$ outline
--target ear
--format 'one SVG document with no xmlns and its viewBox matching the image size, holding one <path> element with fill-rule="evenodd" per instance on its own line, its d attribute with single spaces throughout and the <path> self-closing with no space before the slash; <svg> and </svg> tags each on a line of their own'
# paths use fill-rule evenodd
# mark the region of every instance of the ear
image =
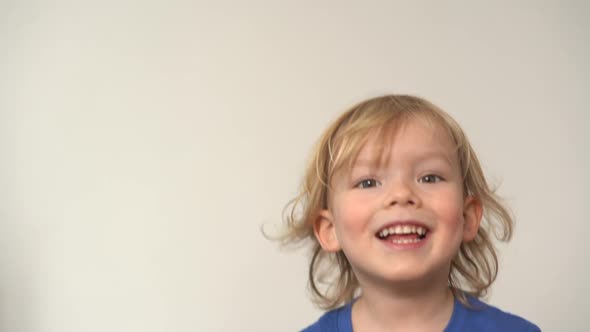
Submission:
<svg viewBox="0 0 590 332">
<path fill-rule="evenodd" d="M 315 237 L 321 245 L 322 249 L 328 252 L 335 252 L 340 250 L 340 245 L 337 238 L 334 225 L 332 212 L 326 209 L 322 209 L 319 214 L 313 225 Z"/>
<path fill-rule="evenodd" d="M 483 212 L 483 208 L 480 200 L 472 196 L 468 196 L 465 200 L 463 212 L 464 221 L 463 230 L 463 242 L 467 242 L 472 241 L 476 237 L 480 224 L 482 217 Z"/>
</svg>

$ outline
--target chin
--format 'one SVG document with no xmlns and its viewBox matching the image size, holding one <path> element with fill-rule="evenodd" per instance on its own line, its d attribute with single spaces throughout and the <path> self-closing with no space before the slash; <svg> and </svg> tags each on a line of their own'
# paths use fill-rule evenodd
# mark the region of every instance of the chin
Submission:
<svg viewBox="0 0 590 332">
<path fill-rule="evenodd" d="M 390 286 L 405 286 L 410 287 L 415 286 L 419 286 L 423 287 L 427 285 L 431 285 L 436 280 L 435 275 L 439 275 L 441 280 L 443 280 L 446 284 L 448 274 L 445 270 L 438 273 L 425 269 L 419 269 L 413 268 L 401 269 L 397 269 L 394 271 L 383 271 L 374 275 L 379 279 L 386 284 Z"/>
</svg>

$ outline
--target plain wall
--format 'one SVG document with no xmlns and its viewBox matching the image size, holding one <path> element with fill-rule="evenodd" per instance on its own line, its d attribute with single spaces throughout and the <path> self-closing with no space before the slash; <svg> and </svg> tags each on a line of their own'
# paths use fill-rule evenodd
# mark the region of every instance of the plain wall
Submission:
<svg viewBox="0 0 590 332">
<path fill-rule="evenodd" d="M 590 59 L 590 6 L 585 1 L 405 2 L 381 1 L 141 1 L 85 2 L 1 1 L 0 10 L 0 330 L 13 332 L 134 331 L 295 331 L 313 322 L 322 313 L 311 305 L 305 289 L 307 262 L 305 251 L 283 251 L 262 236 L 259 227 L 266 222 L 271 230 L 281 222 L 281 209 L 296 192 L 310 148 L 326 125 L 347 107 L 365 98 L 387 93 L 409 93 L 423 96 L 445 109 L 460 122 L 471 139 L 489 177 L 513 208 L 518 222 L 513 242 L 501 248 L 501 269 L 489 302 L 536 322 L 544 331 L 581 331 L 586 327 L 589 271 L 588 171 Z"/>
</svg>

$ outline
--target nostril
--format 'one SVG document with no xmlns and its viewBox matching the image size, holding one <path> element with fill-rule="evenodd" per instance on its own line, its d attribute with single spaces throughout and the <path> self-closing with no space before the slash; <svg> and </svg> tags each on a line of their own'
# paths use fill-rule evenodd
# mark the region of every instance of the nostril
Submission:
<svg viewBox="0 0 590 332">
<path fill-rule="evenodd" d="M 388 195 L 384 201 L 384 205 L 387 206 L 401 205 L 404 206 L 408 205 L 413 206 L 419 205 L 419 198 L 414 191 L 409 188 L 397 188 L 397 189 L 390 191 Z"/>
<path fill-rule="evenodd" d="M 409 199 L 405 200 L 391 200 L 387 205 L 393 206 L 391 205 L 397 205 L 401 203 L 403 205 L 416 205 L 416 201 L 413 199 Z"/>
</svg>

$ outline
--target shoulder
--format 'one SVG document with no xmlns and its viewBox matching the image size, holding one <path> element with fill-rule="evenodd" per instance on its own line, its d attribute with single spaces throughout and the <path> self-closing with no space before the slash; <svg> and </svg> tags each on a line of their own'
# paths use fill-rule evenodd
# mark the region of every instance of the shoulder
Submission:
<svg viewBox="0 0 590 332">
<path fill-rule="evenodd" d="M 302 332 L 352 332 L 351 319 L 351 303 L 350 303 L 343 306 L 333 310 L 329 311 L 324 314 L 314 323 L 301 331 Z"/>
<path fill-rule="evenodd" d="M 473 331 L 491 332 L 496 331 L 519 332 L 540 332 L 539 327 L 527 320 L 514 314 L 503 311 L 498 308 L 483 302 L 475 298 L 470 297 L 469 301 L 472 306 L 468 307 L 456 300 L 455 303 L 455 308 L 452 319 L 448 327 L 445 332 L 464 331 Z"/>
</svg>

